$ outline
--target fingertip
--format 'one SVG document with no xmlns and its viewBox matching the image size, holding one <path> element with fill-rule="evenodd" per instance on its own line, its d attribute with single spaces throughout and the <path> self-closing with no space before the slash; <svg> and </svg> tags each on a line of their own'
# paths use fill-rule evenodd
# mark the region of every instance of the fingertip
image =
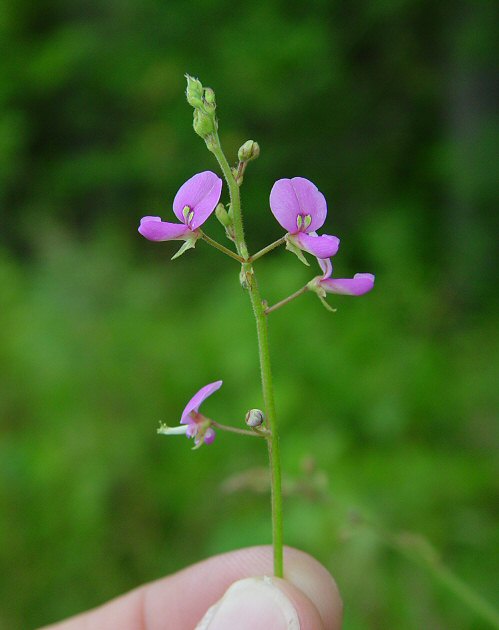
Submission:
<svg viewBox="0 0 499 630">
<path fill-rule="evenodd" d="M 305 594 L 292 584 L 278 578 L 261 577 L 259 578 L 246 578 L 233 583 L 218 602 L 209 609 L 198 624 L 195 630 L 232 630 L 236 628 L 240 630 L 286 630 L 326 630 L 320 614 L 314 604 Z"/>
</svg>

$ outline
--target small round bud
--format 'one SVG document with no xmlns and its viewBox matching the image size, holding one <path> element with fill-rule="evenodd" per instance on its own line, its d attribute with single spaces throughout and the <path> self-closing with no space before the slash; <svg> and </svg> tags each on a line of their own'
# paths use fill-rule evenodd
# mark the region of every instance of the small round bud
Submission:
<svg viewBox="0 0 499 630">
<path fill-rule="evenodd" d="M 255 159 L 259 157 L 260 152 L 260 148 L 257 142 L 251 140 L 247 140 L 239 149 L 238 154 L 238 158 L 240 162 L 248 162 Z"/>
<path fill-rule="evenodd" d="M 260 427 L 264 423 L 265 417 L 263 411 L 256 409 L 251 409 L 246 413 L 245 421 L 247 425 L 253 428 Z"/>
</svg>

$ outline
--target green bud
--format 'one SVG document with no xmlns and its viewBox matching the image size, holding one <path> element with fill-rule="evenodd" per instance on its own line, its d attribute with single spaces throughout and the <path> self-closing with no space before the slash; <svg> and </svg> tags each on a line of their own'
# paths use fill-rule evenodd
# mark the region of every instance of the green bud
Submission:
<svg viewBox="0 0 499 630">
<path fill-rule="evenodd" d="M 255 159 L 259 157 L 260 152 L 260 148 L 257 142 L 251 140 L 247 140 L 239 149 L 238 154 L 238 158 L 240 162 L 248 162 Z"/>
<path fill-rule="evenodd" d="M 185 76 L 187 80 L 186 97 L 188 102 L 192 107 L 197 108 L 203 108 L 203 86 L 199 80 L 186 74 Z"/>
<path fill-rule="evenodd" d="M 199 109 L 195 109 L 194 113 L 193 126 L 196 133 L 204 139 L 208 136 L 216 131 L 216 124 L 213 117 L 205 113 Z"/>
<path fill-rule="evenodd" d="M 232 225 L 232 222 L 227 211 L 226 212 L 225 206 L 220 202 L 215 209 L 215 214 L 220 223 L 226 228 Z"/>
<path fill-rule="evenodd" d="M 214 112 L 216 108 L 216 104 L 215 95 L 213 89 L 208 87 L 204 91 L 204 108 L 207 113 Z"/>
<path fill-rule="evenodd" d="M 207 103 L 211 104 L 215 104 L 215 94 L 212 88 L 207 87 L 204 91 L 204 98 Z"/>
</svg>

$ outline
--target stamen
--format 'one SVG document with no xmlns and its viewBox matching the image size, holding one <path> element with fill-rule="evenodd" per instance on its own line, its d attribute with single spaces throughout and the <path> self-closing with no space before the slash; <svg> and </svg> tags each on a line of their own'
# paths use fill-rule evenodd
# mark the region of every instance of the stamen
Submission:
<svg viewBox="0 0 499 630">
<path fill-rule="evenodd" d="M 312 219 L 311 215 L 309 214 L 305 215 L 301 214 L 298 214 L 296 220 L 297 227 L 299 231 L 306 231 L 309 226 L 311 225 Z"/>
</svg>

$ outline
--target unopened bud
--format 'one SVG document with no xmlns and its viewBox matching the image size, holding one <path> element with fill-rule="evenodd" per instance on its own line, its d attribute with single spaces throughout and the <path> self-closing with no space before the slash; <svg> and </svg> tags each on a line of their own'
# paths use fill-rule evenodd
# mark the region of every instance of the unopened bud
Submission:
<svg viewBox="0 0 499 630">
<path fill-rule="evenodd" d="M 255 159 L 259 156 L 260 152 L 260 148 L 257 142 L 252 140 L 247 140 L 239 149 L 238 154 L 238 158 L 240 162 L 248 162 Z"/>
<path fill-rule="evenodd" d="M 194 113 L 193 126 L 196 133 L 200 136 L 205 139 L 209 135 L 216 131 L 215 124 L 213 117 L 206 114 L 199 109 L 195 109 Z"/>
<path fill-rule="evenodd" d="M 215 111 L 216 107 L 215 93 L 214 93 L 213 89 L 208 87 L 204 91 L 204 101 L 203 105 L 204 109 L 207 113 L 212 113 Z"/>
<path fill-rule="evenodd" d="M 245 421 L 247 425 L 253 428 L 260 427 L 264 423 L 265 417 L 263 411 L 256 409 L 251 409 L 246 413 Z"/>
<path fill-rule="evenodd" d="M 221 203 L 219 203 L 216 208 L 215 210 L 215 214 L 218 220 L 223 226 L 227 228 L 228 227 L 232 224 L 232 222 L 227 211 L 226 212 L 225 206 Z"/>
<path fill-rule="evenodd" d="M 186 97 L 188 102 L 192 107 L 199 108 L 203 108 L 203 86 L 199 80 L 186 74 L 185 76 L 187 80 Z"/>
<path fill-rule="evenodd" d="M 204 91 L 204 98 L 206 102 L 210 104 L 214 104 L 215 102 L 215 93 L 213 89 L 209 87 L 206 87 Z"/>
</svg>

